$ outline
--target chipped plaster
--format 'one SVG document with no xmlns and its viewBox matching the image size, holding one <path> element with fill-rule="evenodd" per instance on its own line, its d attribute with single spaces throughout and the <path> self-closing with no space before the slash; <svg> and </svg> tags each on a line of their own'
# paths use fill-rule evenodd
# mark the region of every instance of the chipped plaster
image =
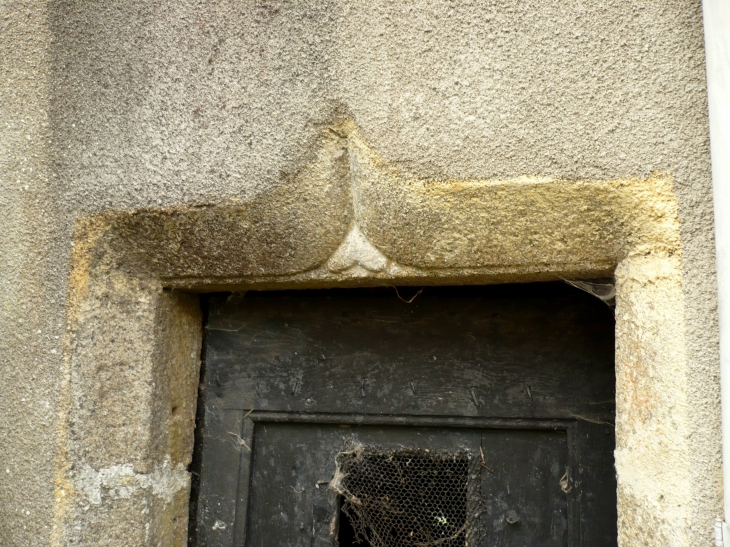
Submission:
<svg viewBox="0 0 730 547">
<path fill-rule="evenodd" d="M 182 464 L 172 467 L 167 458 L 162 464 L 156 463 L 151 473 L 136 473 L 132 463 L 113 466 L 96 470 L 86 464 L 78 473 L 76 480 L 75 489 L 83 494 L 86 500 L 91 504 L 98 505 L 102 504 L 102 496 L 114 499 L 121 498 L 128 499 L 140 489 L 151 490 L 154 495 L 160 497 L 167 503 L 171 503 L 177 493 L 190 487 L 190 475 Z"/>
</svg>

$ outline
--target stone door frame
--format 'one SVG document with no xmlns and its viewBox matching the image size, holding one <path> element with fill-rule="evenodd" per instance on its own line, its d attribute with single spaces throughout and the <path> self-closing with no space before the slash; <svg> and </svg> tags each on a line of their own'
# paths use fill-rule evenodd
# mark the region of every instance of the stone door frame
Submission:
<svg viewBox="0 0 730 547">
<path fill-rule="evenodd" d="M 395 168 L 368 144 L 352 120 L 345 118 L 322 130 L 299 165 L 268 192 L 244 200 L 155 210 L 113 211 L 79 219 L 76 223 L 67 303 L 68 313 L 56 482 L 53 544 L 186 545 L 190 479 L 187 471 L 192 455 L 203 324 L 198 293 L 255 289 L 501 283 L 614 276 L 616 281 L 616 457 L 620 543 L 686 545 L 691 523 L 687 500 L 693 496 L 692 479 L 703 452 L 691 441 L 691 398 L 685 330 L 681 243 L 672 176 L 658 173 L 646 179 L 564 180 L 528 176 L 509 180 L 421 180 Z"/>
</svg>

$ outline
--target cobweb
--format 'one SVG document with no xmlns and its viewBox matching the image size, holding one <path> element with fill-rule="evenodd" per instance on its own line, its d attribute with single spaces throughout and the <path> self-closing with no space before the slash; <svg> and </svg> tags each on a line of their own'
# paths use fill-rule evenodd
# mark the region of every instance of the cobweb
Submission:
<svg viewBox="0 0 730 547">
<path fill-rule="evenodd" d="M 330 487 L 342 496 L 342 509 L 351 522 L 357 542 L 369 543 L 373 547 L 466 547 L 467 504 L 470 457 L 468 453 L 439 453 L 426 450 L 407 449 L 386 451 L 365 447 L 358 447 L 336 455 L 337 471 Z"/>
</svg>

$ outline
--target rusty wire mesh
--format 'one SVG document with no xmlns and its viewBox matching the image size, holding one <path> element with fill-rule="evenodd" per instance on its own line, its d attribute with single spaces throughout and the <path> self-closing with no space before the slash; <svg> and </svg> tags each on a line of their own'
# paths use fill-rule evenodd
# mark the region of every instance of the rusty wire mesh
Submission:
<svg viewBox="0 0 730 547">
<path fill-rule="evenodd" d="M 467 503 L 470 457 L 465 453 L 436 453 L 425 450 L 412 450 L 382 451 L 363 447 L 338 454 L 336 480 L 332 482 L 334 489 L 342 495 L 342 509 L 349 518 L 356 536 L 356 541 L 369 544 L 373 547 L 465 547 L 466 541 Z"/>
</svg>

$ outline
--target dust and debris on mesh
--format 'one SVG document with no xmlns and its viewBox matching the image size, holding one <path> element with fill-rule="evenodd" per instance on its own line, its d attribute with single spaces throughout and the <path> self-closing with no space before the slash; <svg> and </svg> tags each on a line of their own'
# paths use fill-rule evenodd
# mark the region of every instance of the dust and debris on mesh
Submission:
<svg viewBox="0 0 730 547">
<path fill-rule="evenodd" d="M 347 516 L 355 533 L 356 541 L 378 547 L 412 546 L 423 547 L 436 546 L 453 547 L 466 545 L 468 482 L 471 456 L 467 453 L 442 453 L 425 450 L 407 449 L 386 451 L 365 447 L 358 447 L 336 455 L 337 471 L 331 486 L 342 498 L 342 510 Z"/>
</svg>

